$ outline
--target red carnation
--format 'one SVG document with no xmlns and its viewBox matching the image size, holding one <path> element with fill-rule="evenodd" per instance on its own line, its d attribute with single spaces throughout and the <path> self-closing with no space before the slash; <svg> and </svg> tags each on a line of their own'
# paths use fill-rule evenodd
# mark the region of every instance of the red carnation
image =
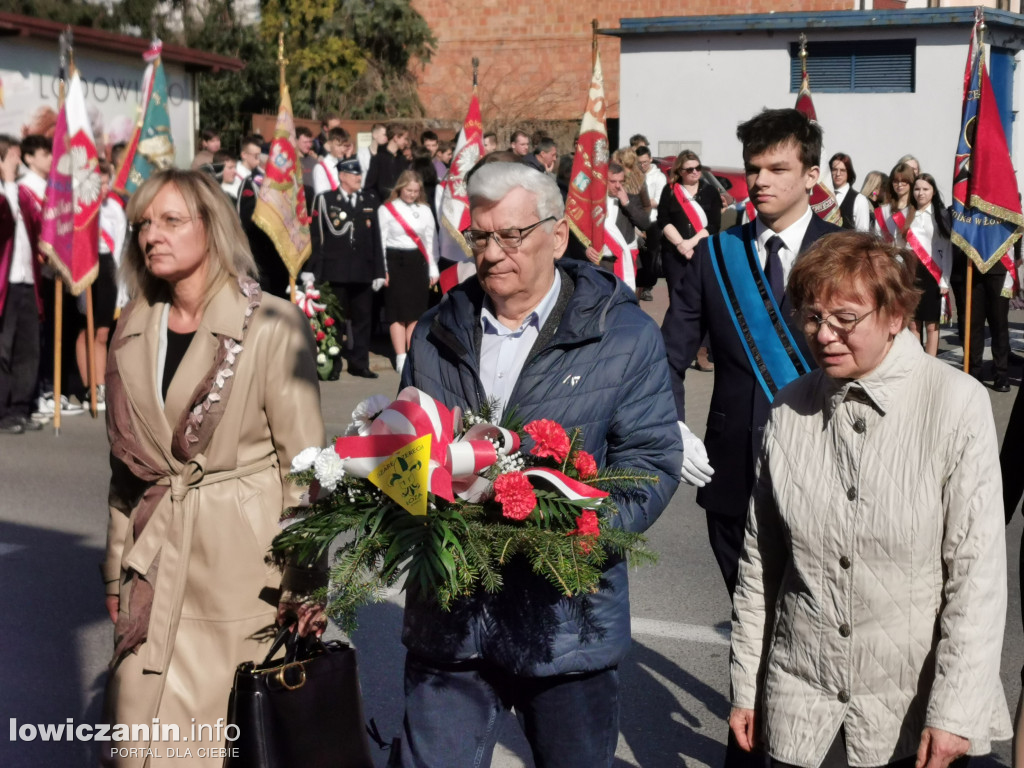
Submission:
<svg viewBox="0 0 1024 768">
<path fill-rule="evenodd" d="M 522 472 L 511 472 L 499 476 L 494 482 L 495 498 L 502 506 L 503 516 L 515 520 L 522 520 L 528 517 L 537 505 L 537 500 L 532 487 L 528 479 Z"/>
<path fill-rule="evenodd" d="M 316 339 L 318 342 L 323 340 L 326 338 L 326 334 L 322 331 L 317 331 L 316 335 Z"/>
<path fill-rule="evenodd" d="M 330 317 L 326 317 L 324 321 L 324 325 L 328 327 L 334 326 L 335 322 L 334 318 Z"/>
<path fill-rule="evenodd" d="M 597 467 L 596 462 L 593 456 L 587 452 L 580 450 L 576 454 L 573 460 L 573 465 L 577 472 L 581 480 L 586 480 L 597 476 Z"/>
<path fill-rule="evenodd" d="M 577 526 L 575 530 L 566 534 L 569 536 L 577 536 L 581 537 L 579 544 L 584 554 L 589 554 L 593 548 L 595 541 L 600 533 L 598 517 L 594 511 L 587 509 L 582 512 L 576 519 Z"/>
<path fill-rule="evenodd" d="M 531 449 L 530 454 L 540 457 L 550 457 L 561 463 L 568 455 L 570 448 L 570 441 L 563 427 L 555 421 L 543 419 L 534 421 L 525 425 L 524 430 L 535 442 L 535 446 Z"/>
</svg>

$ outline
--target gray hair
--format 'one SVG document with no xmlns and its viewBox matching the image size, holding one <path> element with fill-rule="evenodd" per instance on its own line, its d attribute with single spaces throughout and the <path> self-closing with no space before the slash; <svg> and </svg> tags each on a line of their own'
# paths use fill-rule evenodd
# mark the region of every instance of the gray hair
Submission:
<svg viewBox="0 0 1024 768">
<path fill-rule="evenodd" d="M 564 215 L 564 205 L 560 191 L 554 178 L 522 163 L 510 162 L 494 162 L 475 168 L 468 184 L 468 194 L 471 208 L 478 203 L 497 203 L 504 199 L 514 188 L 521 188 L 533 195 L 536 201 L 537 213 L 540 219 L 552 218 L 561 219 Z"/>
</svg>

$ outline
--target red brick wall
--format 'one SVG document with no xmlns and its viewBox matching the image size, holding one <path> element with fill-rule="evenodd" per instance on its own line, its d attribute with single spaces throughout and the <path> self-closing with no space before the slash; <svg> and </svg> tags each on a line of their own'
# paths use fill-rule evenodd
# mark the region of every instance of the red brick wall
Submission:
<svg viewBox="0 0 1024 768">
<path fill-rule="evenodd" d="M 521 120 L 578 120 L 583 112 L 590 78 L 591 19 L 596 17 L 601 28 L 618 27 L 620 18 L 690 15 L 766 12 L 772 10 L 842 10 L 856 7 L 855 0 L 804 0 L 782 9 L 778 0 L 593 0 L 585 4 L 575 0 L 413 0 L 414 7 L 426 18 L 438 41 L 436 54 L 428 65 L 413 65 L 420 83 L 419 93 L 429 118 L 463 120 L 472 83 L 472 57 L 480 58 L 479 92 L 485 125 L 514 125 Z M 601 37 L 599 42 L 609 117 L 618 117 L 619 89 L 619 38 Z"/>
</svg>

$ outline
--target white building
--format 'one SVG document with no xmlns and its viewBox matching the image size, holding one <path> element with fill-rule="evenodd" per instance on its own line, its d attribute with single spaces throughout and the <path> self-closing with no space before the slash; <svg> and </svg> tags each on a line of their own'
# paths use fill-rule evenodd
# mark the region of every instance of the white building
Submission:
<svg viewBox="0 0 1024 768">
<path fill-rule="evenodd" d="M 59 37 L 64 28 L 61 24 L 37 18 L 0 12 L 0 133 L 20 138 L 30 133 L 52 134 L 58 103 Z M 74 27 L 73 34 L 75 63 L 81 74 L 85 88 L 85 98 L 97 144 L 111 145 L 128 138 L 138 117 L 142 79 L 145 65 L 141 55 L 149 46 L 149 40 L 90 28 Z M 188 168 L 194 156 L 199 122 L 197 74 L 204 71 L 241 70 L 245 64 L 239 60 L 165 43 L 162 56 L 168 88 L 168 107 L 177 166 Z"/>
<path fill-rule="evenodd" d="M 873 169 L 887 173 L 901 156 L 912 153 L 938 182 L 946 204 L 950 202 L 954 156 L 961 122 L 964 74 L 974 8 L 890 10 L 633 19 L 621 19 L 621 29 L 603 31 L 621 38 L 620 136 L 645 133 L 657 155 L 673 154 L 683 147 L 693 147 L 708 166 L 741 167 L 741 147 L 735 136 L 735 126 L 765 107 L 794 107 L 800 80 L 799 37 L 802 31 L 808 38 L 810 84 L 818 120 L 824 131 L 823 176 L 830 183 L 826 165 L 829 157 L 839 151 L 850 154 L 860 181 Z M 1020 155 L 1024 139 L 1015 120 L 1024 82 L 1013 73 L 1024 46 L 1024 17 L 1006 11 L 986 10 L 986 43 L 991 43 L 990 72 L 1020 183 Z"/>
</svg>

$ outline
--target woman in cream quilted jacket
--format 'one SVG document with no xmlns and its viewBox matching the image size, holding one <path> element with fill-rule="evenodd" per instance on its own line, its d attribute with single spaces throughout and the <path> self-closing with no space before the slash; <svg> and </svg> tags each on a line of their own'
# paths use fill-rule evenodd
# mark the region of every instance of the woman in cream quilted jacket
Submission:
<svg viewBox="0 0 1024 768">
<path fill-rule="evenodd" d="M 917 303 L 914 257 L 865 233 L 843 232 L 824 237 L 795 263 L 788 287 L 819 369 L 780 391 L 765 434 L 734 599 L 731 672 L 733 708 L 729 724 L 742 748 L 765 748 L 774 766 L 943 768 L 966 755 L 987 754 L 992 740 L 1010 738 L 1010 722 L 999 671 L 1006 606 L 1006 563 L 996 430 L 987 393 L 976 380 L 925 354 L 906 328 Z"/>
</svg>

